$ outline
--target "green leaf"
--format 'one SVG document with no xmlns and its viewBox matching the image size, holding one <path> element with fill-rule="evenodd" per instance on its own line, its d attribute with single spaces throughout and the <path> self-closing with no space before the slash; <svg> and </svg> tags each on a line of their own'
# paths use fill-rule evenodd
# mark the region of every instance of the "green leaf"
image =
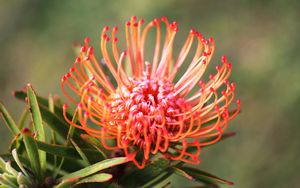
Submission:
<svg viewBox="0 0 300 188">
<path fill-rule="evenodd" d="M 50 127 L 52 129 L 57 133 L 63 138 L 66 138 L 68 133 L 69 126 L 67 122 L 66 122 L 58 116 L 50 111 L 49 110 L 47 107 L 40 104 L 40 109 L 43 116 L 43 119 Z"/>
<path fill-rule="evenodd" d="M 62 181 L 57 185 L 53 188 L 70 188 L 75 182 L 79 181 L 79 178 L 68 178 L 70 179 L 66 179 Z"/>
<path fill-rule="evenodd" d="M 176 167 L 172 167 L 172 168 L 176 174 L 177 174 L 186 178 L 190 180 L 193 180 L 194 178 L 184 171 L 183 170 Z"/>
<path fill-rule="evenodd" d="M 22 140 L 22 137 L 20 135 L 16 135 L 11 141 L 10 145 L 9 146 L 9 151 L 12 151 L 14 148 L 18 150 L 18 151 L 24 151 L 24 144 Z M 23 152 L 19 152 L 21 153 Z"/>
<path fill-rule="evenodd" d="M 41 170 L 40 159 L 38 151 L 37 143 L 27 130 L 25 131 L 23 131 L 22 134 L 24 142 L 28 157 L 30 162 L 31 168 L 36 176 L 41 180 L 42 176 Z"/>
<path fill-rule="evenodd" d="M 18 188 L 16 180 L 14 177 L 14 176 L 6 174 L 5 172 L 4 174 L 0 174 L 0 184 L 2 184 L 2 183 L 6 185 L 9 185 L 10 187 L 11 188 Z"/>
<path fill-rule="evenodd" d="M 37 140 L 45 142 L 46 140 L 46 139 L 43 122 L 36 96 L 34 91 L 33 90 L 31 85 L 29 83 L 27 86 L 27 94 L 29 109 L 33 122 L 33 126 L 36 136 L 36 138 Z M 46 160 L 46 153 L 43 151 L 39 151 L 39 156 L 41 171 L 41 173 L 45 173 L 47 167 L 46 166 L 47 161 Z"/>
<path fill-rule="evenodd" d="M 217 143 L 227 139 L 228 138 L 233 137 L 231 136 L 235 136 L 236 133 L 234 132 L 227 132 L 229 133 L 224 133 L 220 139 Z M 197 147 L 191 146 L 193 147 L 188 147 L 186 150 L 186 152 L 191 153 L 195 152 L 197 149 Z M 217 137 L 210 138 L 203 141 L 201 142 L 207 142 L 213 140 L 214 140 L 218 137 L 216 136 Z M 207 145 L 205 146 L 201 146 L 201 148 L 209 147 L 211 145 Z M 181 166 L 183 163 L 184 162 L 180 162 Z M 178 152 L 177 154 L 179 154 Z"/>
<path fill-rule="evenodd" d="M 22 114 L 18 122 L 18 126 L 19 130 L 21 130 L 26 127 L 26 120 L 27 120 L 29 115 L 29 111 L 26 109 L 25 109 Z"/>
<path fill-rule="evenodd" d="M 27 176 L 29 176 L 29 175 L 25 169 L 23 165 L 18 156 L 17 151 L 18 150 L 14 149 L 12 151 L 12 155 L 15 161 L 22 172 Z"/>
<path fill-rule="evenodd" d="M 59 179 L 60 181 L 71 178 L 82 178 L 90 175 L 102 170 L 119 165 L 125 163 L 129 161 L 127 157 L 121 157 L 117 158 L 107 159 L 89 166 L 85 168 L 75 172 L 69 174 L 64 176 Z"/>
<path fill-rule="evenodd" d="M 14 176 L 17 176 L 18 174 L 18 173 L 11 165 L 11 161 L 7 161 L 6 164 L 6 171 L 10 174 Z"/>
<path fill-rule="evenodd" d="M 36 138 L 41 141 L 45 141 L 45 133 L 43 124 L 42 119 L 42 118 L 39 107 L 36 97 L 35 93 L 33 90 L 31 85 L 29 84 L 28 83 L 27 90 L 27 95 L 28 99 L 29 111 L 30 111 L 33 122 L 34 127 L 33 125 L 34 130 L 37 134 Z"/>
<path fill-rule="evenodd" d="M 10 186 L 6 185 L 0 185 L 0 188 L 12 188 Z M 0 180 L 0 182 L 1 182 L 1 181 Z"/>
<path fill-rule="evenodd" d="M 78 146 L 74 140 L 70 139 L 70 140 L 72 144 L 75 148 L 78 153 L 83 160 L 86 166 L 89 166 L 90 164 L 90 163 L 87 157 L 84 153 L 82 149 Z"/>
<path fill-rule="evenodd" d="M 163 173 L 162 173 L 158 176 L 150 181 L 146 184 L 141 187 L 143 188 L 150 188 L 154 187 L 158 184 L 159 184 L 165 180 L 169 177 L 174 173 L 173 170 L 167 169 L 169 170 L 167 170 Z"/>
<path fill-rule="evenodd" d="M 2 103 L 0 101 L 0 113 L 5 123 L 9 129 L 12 133 L 13 135 L 17 135 L 20 134 L 20 130 L 13 119 L 12 118 L 10 114 L 8 112 Z"/>
<path fill-rule="evenodd" d="M 105 149 L 99 140 L 89 135 L 85 134 L 81 134 L 81 136 L 80 134 L 81 138 L 94 147 L 103 157 L 103 158 L 107 159 L 108 158 L 107 156 L 111 153 Z"/>
<path fill-rule="evenodd" d="M 81 159 L 81 157 L 78 153 L 76 149 L 75 149 L 71 146 L 58 145 L 45 143 L 46 142 L 36 141 L 37 145 L 39 149 L 44 151 L 53 155 L 58 155 L 56 156 L 64 157 L 72 159 Z M 83 151 L 89 155 L 97 155 L 98 153 L 97 151 L 90 149 L 82 149 Z"/>
<path fill-rule="evenodd" d="M 17 181 L 19 185 L 25 184 L 23 185 L 28 185 L 32 186 L 32 183 L 30 178 L 29 177 L 28 175 L 27 177 L 25 176 L 21 173 L 20 172 L 17 176 Z"/>
<path fill-rule="evenodd" d="M 39 97 L 41 96 L 36 96 L 39 106 L 41 114 L 43 118 L 43 121 L 46 122 L 49 127 L 57 133 L 61 138 L 66 139 L 69 131 L 69 124 L 64 120 L 63 113 L 63 109 L 61 104 L 59 107 L 58 103 L 59 102 L 55 103 L 53 107 L 54 113 L 49 110 L 49 102 L 47 98 Z M 14 96 L 18 99 L 25 101 L 26 97 L 26 92 L 22 91 L 16 91 L 14 92 Z M 84 131 L 77 129 L 74 133 L 73 139 L 79 144 L 81 139 L 79 135 L 84 133 Z M 67 116 L 71 119 L 73 115 L 67 112 Z"/>
<path fill-rule="evenodd" d="M 107 188 L 124 188 L 116 182 L 113 182 L 108 185 L 107 184 Z"/>
<path fill-rule="evenodd" d="M 48 109 L 49 109 L 49 104 L 48 99 L 37 95 L 36 97 L 39 104 L 40 105 L 42 105 Z M 54 106 L 54 111 L 56 115 L 63 119 L 63 112 L 62 114 L 63 110 L 62 105 L 58 105 L 56 102 Z M 25 100 L 27 96 L 26 92 L 22 90 L 18 91 L 15 91 L 14 94 L 15 97 L 20 100 L 25 101 Z M 68 117 L 72 117 L 72 115 L 68 113 Z"/>
<path fill-rule="evenodd" d="M 8 161 L 13 161 L 14 159 L 13 155 L 10 153 L 6 153 L 8 154 L 2 154 L 0 155 L 0 159 L 3 158 L 1 159 L 5 161 L 3 162 Z M 20 161 L 21 161 L 22 164 L 28 167 L 30 166 L 30 163 L 27 158 L 26 158 L 22 156 L 18 156 Z"/>
<path fill-rule="evenodd" d="M 82 179 L 82 180 L 79 181 L 75 184 L 73 185 L 77 185 L 85 183 L 97 183 L 95 182 L 99 183 L 104 182 L 111 180 L 113 176 L 111 174 L 105 173 L 100 173 L 98 174 L 92 175 Z"/>
<path fill-rule="evenodd" d="M 5 171 L 6 163 L 4 159 L 3 160 L 1 156 L 0 158 L 0 169 L 4 172 Z"/>
<path fill-rule="evenodd" d="M 144 185 L 148 183 L 165 172 L 170 166 L 170 162 L 168 159 L 162 158 L 158 158 L 158 159 L 147 165 L 146 166 L 144 169 L 137 169 L 134 171 L 123 176 L 121 180 L 120 179 L 120 183 L 126 187 L 139 187 Z"/>
<path fill-rule="evenodd" d="M 47 124 L 53 130 L 64 139 L 67 138 L 68 133 L 69 129 L 69 125 L 66 121 L 50 111 L 49 110 L 46 106 L 40 104 L 39 106 L 43 117 L 43 119 Z M 73 138 L 73 139 L 77 141 L 81 139 L 79 135 L 80 131 L 75 131 Z"/>
<path fill-rule="evenodd" d="M 37 141 L 37 145 L 40 150 L 46 151 L 46 152 L 57 156 L 64 157 L 72 159 L 80 159 L 80 157 L 75 149 L 72 147 L 62 145 L 50 144 L 43 142 L 41 142 Z"/>
<path fill-rule="evenodd" d="M 226 180 L 225 180 L 202 170 L 190 167 L 186 167 L 182 166 L 184 167 L 180 167 L 181 170 L 188 174 L 195 179 L 195 180 L 204 183 L 202 182 L 215 183 L 221 183 L 229 185 L 233 185 L 234 183 L 230 181 Z"/>
<path fill-rule="evenodd" d="M 57 188 L 69 188 L 80 184 L 89 183 L 100 183 L 108 181 L 113 178 L 111 174 L 104 173 L 100 173 L 98 174 L 92 175 L 85 178 L 81 178 L 81 181 L 80 178 L 69 178 L 64 180 L 59 184 L 56 186 L 54 187 Z"/>
</svg>

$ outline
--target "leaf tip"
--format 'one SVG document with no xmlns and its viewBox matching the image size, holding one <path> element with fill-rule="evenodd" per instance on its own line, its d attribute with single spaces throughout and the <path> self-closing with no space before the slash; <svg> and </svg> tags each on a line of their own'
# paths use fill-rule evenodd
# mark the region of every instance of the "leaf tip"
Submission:
<svg viewBox="0 0 300 188">
<path fill-rule="evenodd" d="M 30 87 L 32 88 L 32 84 L 30 83 L 28 83 L 27 86 L 27 88 Z"/>
</svg>

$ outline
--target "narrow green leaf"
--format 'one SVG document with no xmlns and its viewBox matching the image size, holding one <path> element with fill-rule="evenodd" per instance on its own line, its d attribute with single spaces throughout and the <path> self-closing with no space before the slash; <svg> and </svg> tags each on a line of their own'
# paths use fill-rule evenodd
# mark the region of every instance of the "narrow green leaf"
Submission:
<svg viewBox="0 0 300 188">
<path fill-rule="evenodd" d="M 66 138 L 68 133 L 68 130 L 69 126 L 65 121 L 55 114 L 54 114 L 50 111 L 49 110 L 46 106 L 40 105 L 40 109 L 43 116 L 43 119 L 50 127 L 52 129 L 57 133 L 63 138 Z"/>
<path fill-rule="evenodd" d="M 43 122 L 36 96 L 31 85 L 29 83 L 27 86 L 27 94 L 29 109 L 33 122 L 33 127 L 36 135 L 36 139 L 40 141 L 46 141 L 46 139 Z M 46 160 L 46 153 L 43 151 L 39 151 L 39 157 L 41 169 L 42 170 L 41 173 L 45 173 L 47 167 L 46 166 L 47 161 Z"/>
<path fill-rule="evenodd" d="M 26 109 L 25 109 L 22 114 L 18 122 L 18 126 L 19 130 L 21 130 L 26 127 L 26 122 L 28 118 L 29 114 L 29 111 Z"/>
<path fill-rule="evenodd" d="M 28 185 L 32 186 L 32 183 L 30 178 L 27 178 L 30 176 L 25 177 L 27 176 L 25 176 L 21 173 L 20 172 L 17 176 L 17 181 L 19 185 L 25 184 L 23 185 Z"/>
<path fill-rule="evenodd" d="M 55 113 L 54 104 L 54 99 L 52 95 L 50 94 L 48 98 L 48 105 L 49 111 L 53 113 L 53 114 Z M 56 133 L 52 128 L 51 130 L 51 144 L 56 144 L 57 140 Z M 53 163 L 54 167 L 53 171 L 54 173 L 57 169 L 56 170 L 57 166 L 57 156 L 55 155 L 53 159 Z"/>
<path fill-rule="evenodd" d="M 85 183 L 97 183 L 95 182 L 99 183 L 106 182 L 112 179 L 113 176 L 110 174 L 104 173 L 100 173 L 98 174 L 92 175 L 85 178 L 84 178 L 73 185 L 77 185 Z"/>
<path fill-rule="evenodd" d="M 76 143 L 74 140 L 70 139 L 70 140 L 72 144 L 75 148 L 78 153 L 83 160 L 86 166 L 89 166 L 90 164 L 90 163 L 87 157 L 82 150 Z"/>
<path fill-rule="evenodd" d="M 24 145 L 22 141 L 22 137 L 19 135 L 15 135 L 17 136 L 14 136 L 12 140 L 11 141 L 11 142 L 9 146 L 9 151 L 12 151 L 14 148 L 18 150 L 19 151 L 25 150 L 24 149 L 23 145 L 24 147 Z"/>
<path fill-rule="evenodd" d="M 7 185 L 2 185 L 0 180 L 0 188 L 11 188 L 11 186 Z"/>
<path fill-rule="evenodd" d="M 59 107 L 57 102 L 56 104 L 54 100 L 54 113 L 52 113 L 49 109 L 49 103 L 48 99 L 38 96 L 36 96 L 44 122 L 46 122 L 50 127 L 52 129 L 64 139 L 67 138 L 68 133 L 69 129 L 69 124 L 64 120 L 63 113 L 63 108 L 61 104 Z M 25 101 L 26 97 L 26 92 L 22 91 L 16 91 L 14 92 L 14 96 L 18 99 Z M 74 130 L 74 135 L 73 139 L 78 143 L 80 140 L 80 134 L 82 134 L 85 132 L 78 129 L 77 128 L 75 132 Z M 74 116 L 71 113 L 67 113 L 67 115 L 70 119 Z"/>
<path fill-rule="evenodd" d="M 158 158 L 158 159 L 149 164 L 143 169 L 137 169 L 131 173 L 126 173 L 128 174 L 124 175 L 120 181 L 120 183 L 126 187 L 139 187 L 144 185 L 148 183 L 165 172 L 170 166 L 170 162 L 168 159 L 162 158 Z M 138 180 L 138 181 L 135 180 L 139 179 Z"/>
<path fill-rule="evenodd" d="M 96 151 L 100 151 L 99 152 L 103 157 L 103 158 L 107 159 L 108 158 L 107 156 L 111 153 L 105 149 L 99 140 L 93 137 L 86 134 L 81 134 L 81 136 L 80 134 L 81 138 L 91 145 L 96 149 L 98 150 Z"/>
<path fill-rule="evenodd" d="M 41 170 L 40 159 L 38 151 L 37 143 L 27 130 L 24 130 L 22 133 L 23 138 L 24 142 L 28 157 L 30 162 L 31 168 L 36 176 L 41 180 L 42 175 Z"/>
<path fill-rule="evenodd" d="M 194 178 L 184 171 L 183 170 L 176 167 L 172 167 L 172 168 L 176 174 L 177 174 L 186 178 L 190 180 L 193 180 Z"/>
<path fill-rule="evenodd" d="M 78 153 L 76 149 L 75 149 L 71 146 L 58 145 L 45 143 L 46 142 L 36 141 L 37 145 L 39 149 L 44 151 L 53 155 L 58 155 L 56 156 L 64 157 L 72 159 L 81 159 L 81 157 Z M 99 153 L 95 150 L 91 149 L 82 149 L 83 151 L 89 155 L 96 155 Z"/>
<path fill-rule="evenodd" d="M 156 186 L 165 180 L 169 177 L 174 173 L 173 170 L 168 170 L 170 169 L 166 170 L 167 171 L 161 174 L 155 178 L 148 182 L 146 183 L 148 184 L 143 185 L 142 188 L 152 188 Z"/>
<path fill-rule="evenodd" d="M 78 171 L 74 172 L 62 177 L 58 180 L 61 180 L 59 181 L 71 178 L 82 178 L 88 176 L 104 169 L 105 169 L 119 165 L 125 163 L 129 161 L 127 157 L 121 157 L 117 158 L 107 159 L 89 166 L 85 168 Z"/>
<path fill-rule="evenodd" d="M 72 147 L 61 145 L 50 144 L 43 142 L 41 142 L 37 141 L 37 145 L 39 149 L 45 151 L 50 154 L 58 156 L 63 157 L 74 159 L 80 159 L 80 157 L 75 149 Z"/>
<path fill-rule="evenodd" d="M 79 178 L 68 178 L 70 179 L 66 179 L 62 181 L 57 185 L 53 188 L 70 188 L 75 182 L 79 181 Z"/>
<path fill-rule="evenodd" d="M 1 182 L 4 182 L 2 183 L 11 187 L 9 188 L 18 188 L 17 183 L 18 182 L 14 181 L 14 176 L 9 175 L 5 173 L 4 174 L 0 174 L 0 178 Z"/>
<path fill-rule="evenodd" d="M 108 186 L 107 184 L 107 188 L 122 188 L 124 187 L 120 185 L 116 182 L 114 182 L 110 183 Z"/>
<path fill-rule="evenodd" d="M 9 129 L 12 133 L 13 135 L 17 135 L 20 134 L 20 130 L 13 119 L 12 118 L 10 114 L 8 112 L 2 103 L 0 101 L 0 113 L 5 123 Z"/>
<path fill-rule="evenodd" d="M 48 98 L 48 106 L 49 110 L 53 113 L 55 112 L 54 105 L 54 100 L 52 95 L 50 94 Z"/>
<path fill-rule="evenodd" d="M 1 154 L 0 157 L 0 166 L 1 164 L 1 160 L 2 158 L 2 162 L 3 160 L 5 164 L 5 161 L 13 161 L 14 159 L 13 155 L 10 153 L 6 153 L 8 154 Z M 30 163 L 27 158 L 26 158 L 22 156 L 18 156 L 19 158 L 19 159 L 24 166 L 29 167 L 30 165 Z"/>
<path fill-rule="evenodd" d="M 18 173 L 11 165 L 11 161 L 7 161 L 6 164 L 6 171 L 10 174 L 14 176 L 17 176 L 18 174 Z"/>
<path fill-rule="evenodd" d="M 63 109 L 61 104 L 55 103 L 54 107 L 54 111 L 56 115 L 63 119 Z M 48 109 L 49 109 L 49 104 L 48 99 L 37 95 L 36 97 L 39 104 L 39 105 L 43 105 L 44 106 Z M 20 100 L 25 101 L 25 100 L 27 96 L 26 92 L 22 90 L 18 91 L 15 91 L 14 94 L 15 97 Z M 72 114 L 67 113 L 68 117 L 72 118 Z"/>
<path fill-rule="evenodd" d="M 12 188 L 10 186 L 6 185 L 0 185 L 0 188 Z"/>
<path fill-rule="evenodd" d="M 59 135 L 63 138 L 67 138 L 69 130 L 69 125 L 66 121 L 50 111 L 49 110 L 46 106 L 40 105 L 40 109 L 43 116 L 43 119 L 47 124 L 52 129 Z M 74 131 L 73 139 L 77 142 L 83 139 L 80 138 L 80 134 L 84 133 L 83 131 L 76 129 L 75 133 Z"/>
<path fill-rule="evenodd" d="M 36 135 L 37 140 L 44 141 L 45 141 L 45 135 L 44 128 L 42 120 L 42 118 L 39 107 L 36 97 L 35 93 L 33 90 L 31 85 L 29 84 L 28 83 L 27 90 L 27 95 L 28 99 L 29 111 L 31 112 L 31 116 L 33 121 L 34 128 L 33 126 L 35 132 L 37 132 L 37 137 Z"/>
<path fill-rule="evenodd" d="M 6 165 L 6 164 L 5 160 L 1 157 L 0 158 L 0 168 L 4 173 Z"/>
<path fill-rule="evenodd" d="M 23 165 L 18 156 L 17 151 L 18 150 L 14 149 L 12 151 L 12 155 L 15 161 L 22 172 L 27 176 L 29 176 L 29 175 L 25 169 Z"/>
<path fill-rule="evenodd" d="M 31 188 L 26 185 L 19 185 L 19 188 Z"/>
<path fill-rule="evenodd" d="M 190 167 L 183 167 L 185 166 L 179 168 L 194 178 L 195 180 L 203 183 L 203 182 L 220 183 L 221 183 L 229 185 L 233 185 L 234 183 L 230 181 L 226 180 L 225 180 L 202 170 Z"/>
</svg>

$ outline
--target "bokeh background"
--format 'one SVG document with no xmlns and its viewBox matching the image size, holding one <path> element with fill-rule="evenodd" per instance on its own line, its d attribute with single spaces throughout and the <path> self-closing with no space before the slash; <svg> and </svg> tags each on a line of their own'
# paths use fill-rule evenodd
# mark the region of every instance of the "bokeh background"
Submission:
<svg viewBox="0 0 300 188">
<path fill-rule="evenodd" d="M 194 27 L 206 36 L 213 36 L 217 46 L 213 62 L 215 66 L 222 54 L 227 54 L 234 65 L 231 79 L 237 82 L 237 94 L 242 100 L 242 112 L 231 124 L 229 129 L 238 132 L 236 136 L 204 150 L 201 155 L 202 161 L 201 168 L 235 182 L 235 187 L 242 188 L 295 188 L 300 186 L 300 134 L 300 109 L 300 44 L 300 1 L 266 0 L 212 1 L 192 0 L 157 0 L 101 1 L 67 0 L 63 1 L 17 0 L 8 1 L 0 0 L 0 98 L 12 113 L 13 117 L 17 118 L 24 107 L 22 103 L 14 99 L 11 95 L 12 91 L 23 87 L 28 83 L 32 83 L 38 94 L 46 96 L 50 93 L 61 95 L 60 86 L 60 78 L 68 69 L 74 59 L 73 52 L 71 47 L 74 41 L 82 41 L 85 36 L 90 36 L 93 44 L 98 44 L 100 29 L 106 25 L 122 24 L 133 15 L 144 18 L 146 22 L 154 18 L 165 15 L 179 23 L 178 44 L 182 43 L 189 29 Z M 6 151 L 11 137 L 1 119 L 0 121 L 0 149 L 2 153 Z M 172 182 L 172 187 L 182 187 L 183 178 L 175 178 Z"/>
</svg>

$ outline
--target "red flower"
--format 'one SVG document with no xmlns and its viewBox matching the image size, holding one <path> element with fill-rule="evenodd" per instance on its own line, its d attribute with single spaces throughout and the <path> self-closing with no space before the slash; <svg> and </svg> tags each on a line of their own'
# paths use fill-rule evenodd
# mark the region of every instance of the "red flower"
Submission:
<svg viewBox="0 0 300 188">
<path fill-rule="evenodd" d="M 229 113 L 229 108 L 234 99 L 235 84 L 228 81 L 232 68 L 224 55 L 222 59 L 222 65 L 216 66 L 216 74 L 210 75 L 208 81 L 200 80 L 210 62 L 215 46 L 212 38 L 206 39 L 196 30 L 191 30 L 179 54 L 173 60 L 173 42 L 178 29 L 176 21 L 171 23 L 164 17 L 152 21 L 143 28 L 143 20 L 137 21 L 136 17 L 132 17 L 130 21 L 125 24 L 126 43 L 127 49 L 120 54 L 117 46 L 118 40 L 116 36 L 118 28 L 114 27 L 111 34 L 112 40 L 108 37 L 109 26 L 104 27 L 101 36 L 101 50 L 103 58 L 101 65 L 94 56 L 93 48 L 89 44 L 90 39 L 86 38 L 79 55 L 70 71 L 62 79 L 62 89 L 69 100 L 77 106 L 75 114 L 79 120 L 80 124 L 75 124 L 66 117 L 67 104 L 64 108 L 65 119 L 72 125 L 84 130 L 91 136 L 101 139 L 103 146 L 109 150 L 122 149 L 126 156 L 130 156 L 137 167 L 142 168 L 152 155 L 160 153 L 172 160 L 179 160 L 190 163 L 199 163 L 200 146 L 210 145 L 218 141 L 230 121 L 240 112 L 240 100 L 236 101 L 237 109 Z M 146 37 L 151 28 L 156 30 L 156 41 L 153 59 L 149 59 L 145 57 Z M 81 98 L 78 100 L 74 99 L 65 90 L 66 85 Z M 196 43 L 196 48 L 192 60 L 186 61 L 187 57 L 191 52 L 192 43 Z M 162 22 L 166 28 L 164 41 L 161 45 L 162 35 L 161 26 Z M 186 150 L 190 147 L 196 147 L 197 153 L 191 153 Z M 104 72 L 104 68 L 108 69 L 109 73 Z M 142 154 L 142 157 L 138 157 L 138 153 Z M 111 51 L 107 47 L 111 45 Z"/>
</svg>

